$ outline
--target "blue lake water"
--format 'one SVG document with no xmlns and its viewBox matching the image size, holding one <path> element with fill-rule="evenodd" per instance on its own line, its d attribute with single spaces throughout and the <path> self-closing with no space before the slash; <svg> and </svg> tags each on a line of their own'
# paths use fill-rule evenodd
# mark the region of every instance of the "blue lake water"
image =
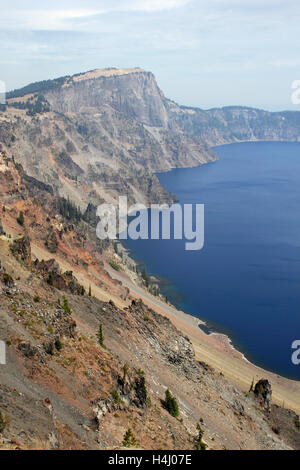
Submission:
<svg viewBox="0 0 300 470">
<path fill-rule="evenodd" d="M 214 149 L 219 158 L 217 162 L 190 169 L 177 169 L 158 175 L 162 185 L 178 196 L 180 203 L 205 203 L 205 245 L 202 251 L 185 251 L 185 240 L 156 241 L 152 240 L 127 241 L 126 245 L 137 259 L 143 260 L 149 273 L 159 276 L 166 280 L 161 286 L 165 295 L 181 309 L 205 320 L 217 330 L 227 333 L 239 349 L 251 360 L 267 369 L 300 381 L 300 367 L 291 363 L 291 343 L 300 337 L 300 143 L 263 143 L 245 143 L 222 146 Z"/>
</svg>

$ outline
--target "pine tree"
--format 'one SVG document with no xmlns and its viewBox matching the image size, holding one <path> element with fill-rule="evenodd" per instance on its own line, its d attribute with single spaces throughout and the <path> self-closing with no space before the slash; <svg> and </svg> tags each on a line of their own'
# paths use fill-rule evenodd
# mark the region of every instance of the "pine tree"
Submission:
<svg viewBox="0 0 300 470">
<path fill-rule="evenodd" d="M 195 443 L 196 450 L 200 450 L 205 451 L 207 447 L 207 443 L 206 445 L 203 441 L 204 431 L 199 423 L 197 426 L 198 433 L 199 433 Z"/>
<path fill-rule="evenodd" d="M 66 313 L 71 315 L 72 313 L 72 311 L 69 305 L 68 300 L 65 296 L 63 299 L 63 305 L 62 307 Z"/>
<path fill-rule="evenodd" d="M 142 273 L 142 277 L 144 280 L 147 288 L 151 284 L 151 280 L 148 274 L 147 273 L 146 267 L 144 266 Z"/>
<path fill-rule="evenodd" d="M 98 333 L 98 340 L 99 344 L 102 348 L 106 349 L 106 347 L 104 343 L 104 339 L 103 328 L 102 324 L 100 322 Z"/>
<path fill-rule="evenodd" d="M 19 213 L 19 215 L 17 219 L 17 223 L 18 221 L 19 225 L 24 226 L 24 220 L 25 222 L 24 217 L 24 215 L 22 211 Z"/>
<path fill-rule="evenodd" d="M 122 443 L 124 447 L 128 447 L 128 448 L 133 446 L 136 445 L 137 442 L 135 437 L 131 429 L 129 428 L 125 434 L 123 439 L 123 443 Z"/>
<path fill-rule="evenodd" d="M 49 281 L 47 281 L 50 286 L 53 286 L 54 284 L 54 279 L 52 271 L 49 275 L 48 280 Z"/>
<path fill-rule="evenodd" d="M 92 295 L 91 284 L 89 287 L 89 294 L 88 294 L 90 298 Z"/>
<path fill-rule="evenodd" d="M 177 401 L 175 397 L 173 397 L 169 389 L 166 391 L 165 398 L 165 406 L 168 411 L 170 414 L 172 416 L 176 418 L 178 417 L 180 413 Z"/>
</svg>

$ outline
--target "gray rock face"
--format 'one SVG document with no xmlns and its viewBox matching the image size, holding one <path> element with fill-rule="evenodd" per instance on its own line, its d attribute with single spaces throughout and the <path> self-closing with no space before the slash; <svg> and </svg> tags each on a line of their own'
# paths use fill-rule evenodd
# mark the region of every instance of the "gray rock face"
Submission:
<svg viewBox="0 0 300 470">
<path fill-rule="evenodd" d="M 272 388 L 270 382 L 267 380 L 261 379 L 255 386 L 254 390 L 254 394 L 257 399 L 260 403 L 263 408 L 267 410 L 269 410 L 271 405 L 272 397 Z"/>
<path fill-rule="evenodd" d="M 50 229 L 46 241 L 45 240 L 45 245 L 52 254 L 57 252 L 58 246 L 58 242 L 56 236 L 56 235 L 53 229 Z"/>
<path fill-rule="evenodd" d="M 198 136 L 210 146 L 218 144 L 245 141 L 274 140 L 300 141 L 300 112 L 269 112 L 262 110 L 244 107 L 227 107 L 206 111 L 198 109 L 181 108 L 182 112 L 178 113 L 172 112 L 173 118 L 182 129 L 186 133 L 191 136 Z"/>
<path fill-rule="evenodd" d="M 52 90 L 45 94 L 53 110 L 63 113 L 77 112 L 83 112 L 91 108 L 96 108 L 100 110 L 105 106 L 110 106 L 127 117 L 135 120 L 147 125 L 159 127 L 165 127 L 168 119 L 165 103 L 165 99 L 156 82 L 154 75 L 149 72 L 139 71 L 128 74 L 120 75 L 113 75 L 109 77 L 100 77 L 93 79 L 72 82 L 65 87 Z"/>
<path fill-rule="evenodd" d="M 228 107 L 205 111 L 198 108 L 181 107 L 165 98 L 157 83 L 153 74 L 142 70 L 118 75 L 102 76 L 92 79 L 87 79 L 80 81 L 70 81 L 65 87 L 53 89 L 46 93 L 47 99 L 50 103 L 53 110 L 65 113 L 78 113 L 89 111 L 93 108 L 99 111 L 108 106 L 128 118 L 147 126 L 162 128 L 165 130 L 183 133 L 196 139 L 200 137 L 203 144 L 216 145 L 214 144 L 248 140 L 300 140 L 300 113 L 294 112 L 271 113 L 266 111 L 244 107 Z"/>
<path fill-rule="evenodd" d="M 15 258 L 24 263 L 25 265 L 30 266 L 31 264 L 31 248 L 30 239 L 27 234 L 19 237 L 14 240 L 11 246 L 11 251 Z"/>
</svg>

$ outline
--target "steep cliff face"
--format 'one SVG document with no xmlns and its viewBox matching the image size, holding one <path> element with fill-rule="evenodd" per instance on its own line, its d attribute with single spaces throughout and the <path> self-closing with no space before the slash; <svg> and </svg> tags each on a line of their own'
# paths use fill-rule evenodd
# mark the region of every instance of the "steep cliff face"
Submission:
<svg viewBox="0 0 300 470">
<path fill-rule="evenodd" d="M 166 171 L 172 168 L 196 166 L 217 159 L 210 146 L 248 140 L 283 140 L 300 141 L 300 112 L 273 113 L 249 108 L 235 107 L 207 110 L 182 107 L 164 97 L 156 82 L 154 75 L 141 69 L 107 69 L 94 71 L 33 84 L 8 94 L 8 109 L 0 114 L 0 142 L 4 150 L 22 164 L 28 175 L 36 178 L 53 187 L 55 192 L 71 198 L 84 209 L 91 203 L 96 206 L 100 201 L 117 201 L 119 194 L 128 195 L 130 202 L 158 203 L 172 200 L 153 174 L 157 171 Z"/>
<path fill-rule="evenodd" d="M 94 74 L 85 74 L 75 78 L 62 87 L 51 90 L 45 94 L 53 110 L 63 113 L 76 113 L 94 110 L 99 112 L 106 104 L 127 117 L 146 125 L 161 127 L 166 127 L 168 120 L 167 111 L 165 105 L 165 99 L 157 84 L 153 74 L 139 69 L 135 69 L 130 73 L 119 74 L 113 70 L 109 76 L 100 74 L 101 71 L 95 71 Z"/>
<path fill-rule="evenodd" d="M 244 107 L 227 107 L 219 109 L 203 110 L 196 108 L 181 107 L 165 98 L 157 83 L 153 74 L 140 69 L 122 72 L 113 70 L 105 72 L 99 70 L 73 78 L 61 88 L 51 89 L 46 95 L 52 109 L 64 113 L 70 113 L 91 112 L 92 109 L 100 111 L 105 106 L 109 106 L 125 116 L 147 126 L 155 127 L 184 134 L 195 138 L 200 137 L 202 142 L 210 145 L 245 140 L 300 140 L 300 113 L 294 112 L 271 113 L 266 111 Z"/>
</svg>

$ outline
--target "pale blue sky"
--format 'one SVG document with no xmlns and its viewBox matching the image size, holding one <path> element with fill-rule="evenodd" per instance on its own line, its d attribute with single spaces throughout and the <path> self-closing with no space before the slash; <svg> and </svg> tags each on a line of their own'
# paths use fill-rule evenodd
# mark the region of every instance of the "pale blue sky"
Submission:
<svg viewBox="0 0 300 470">
<path fill-rule="evenodd" d="M 0 80 L 6 81 L 8 89 L 19 87 L 30 82 L 104 67 L 141 67 L 154 73 L 163 92 L 178 103 L 205 108 L 228 105 L 247 105 L 274 110 L 293 109 L 300 110 L 300 106 L 291 104 L 291 82 L 300 79 L 300 0 L 83 0 L 0 0 L 1 11 L 0 16 Z"/>
</svg>

